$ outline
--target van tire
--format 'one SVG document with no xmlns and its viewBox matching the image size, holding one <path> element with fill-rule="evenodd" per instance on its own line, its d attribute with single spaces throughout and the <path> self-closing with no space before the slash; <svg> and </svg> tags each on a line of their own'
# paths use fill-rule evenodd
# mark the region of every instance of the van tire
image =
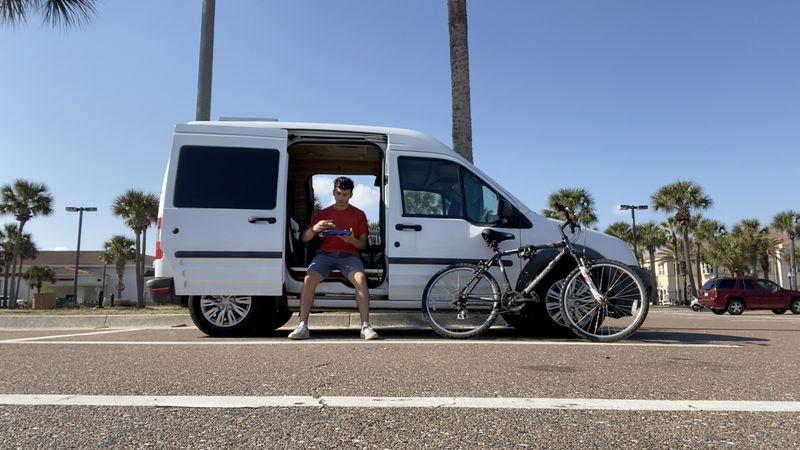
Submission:
<svg viewBox="0 0 800 450">
<path fill-rule="evenodd" d="M 258 336 L 273 335 L 273 332 L 288 323 L 292 316 L 293 312 L 287 309 L 277 309 L 268 305 L 260 310 L 260 316 L 255 323 L 253 330 L 254 334 Z"/>
<path fill-rule="evenodd" d="M 568 266 L 563 265 L 557 268 L 541 281 L 534 289 L 539 299 L 539 303 L 527 303 L 518 314 L 504 314 L 503 318 L 507 324 L 524 334 L 541 336 L 576 337 L 568 327 L 557 322 L 551 315 L 547 308 L 547 292 L 560 280 L 564 280 L 571 270 Z M 530 277 L 520 278 L 516 288 L 520 290 L 538 274 L 534 274 Z"/>
<path fill-rule="evenodd" d="M 212 337 L 235 337 L 249 334 L 257 323 L 257 319 L 261 316 L 261 311 L 265 302 L 259 301 L 254 297 L 244 296 L 204 295 L 202 296 L 190 296 L 189 301 L 189 312 L 193 322 L 202 332 Z M 216 319 L 220 314 L 224 314 L 224 319 L 217 323 Z"/>
</svg>

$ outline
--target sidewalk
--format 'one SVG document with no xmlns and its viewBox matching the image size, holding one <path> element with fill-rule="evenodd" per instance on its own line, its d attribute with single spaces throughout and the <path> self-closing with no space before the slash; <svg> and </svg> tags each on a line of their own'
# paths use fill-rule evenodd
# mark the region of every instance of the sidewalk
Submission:
<svg viewBox="0 0 800 450">
<path fill-rule="evenodd" d="M 24 314 L 0 315 L 0 329 L 91 329 L 114 328 L 196 328 L 187 312 L 186 314 L 136 314 L 114 315 L 101 314 L 81 315 L 28 315 Z M 429 328 L 419 311 L 399 312 L 378 312 L 370 312 L 370 323 L 377 328 Z M 321 312 L 311 314 L 310 323 L 311 328 L 349 328 L 358 329 L 361 323 L 358 312 Z M 298 324 L 298 314 L 296 312 L 283 328 L 292 329 Z"/>
</svg>

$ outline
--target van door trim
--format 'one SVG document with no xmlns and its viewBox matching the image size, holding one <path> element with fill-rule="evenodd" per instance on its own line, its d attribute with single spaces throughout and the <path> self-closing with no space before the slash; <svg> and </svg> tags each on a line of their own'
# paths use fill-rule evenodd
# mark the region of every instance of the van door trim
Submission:
<svg viewBox="0 0 800 450">
<path fill-rule="evenodd" d="M 176 258 L 253 258 L 276 259 L 282 259 L 284 253 L 280 252 L 260 252 L 238 251 L 178 251 L 174 253 Z"/>
<path fill-rule="evenodd" d="M 478 264 L 485 260 L 475 259 L 443 258 L 422 258 L 396 257 L 392 258 L 388 258 L 390 264 L 409 264 L 432 265 L 448 265 L 460 263 Z M 513 261 L 509 260 L 503 260 L 503 265 L 507 267 L 513 266 Z"/>
</svg>

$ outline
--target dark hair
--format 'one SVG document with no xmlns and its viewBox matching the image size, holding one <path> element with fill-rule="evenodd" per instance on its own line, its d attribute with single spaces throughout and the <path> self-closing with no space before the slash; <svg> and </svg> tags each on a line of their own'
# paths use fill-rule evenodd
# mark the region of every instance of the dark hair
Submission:
<svg viewBox="0 0 800 450">
<path fill-rule="evenodd" d="M 340 189 L 340 190 L 351 191 L 354 189 L 354 185 L 353 180 L 347 177 L 342 176 L 334 179 L 334 187 Z"/>
</svg>

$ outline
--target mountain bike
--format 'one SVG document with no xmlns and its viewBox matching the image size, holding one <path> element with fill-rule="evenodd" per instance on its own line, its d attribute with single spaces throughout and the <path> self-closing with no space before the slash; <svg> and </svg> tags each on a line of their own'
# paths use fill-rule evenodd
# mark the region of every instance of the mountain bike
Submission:
<svg viewBox="0 0 800 450">
<path fill-rule="evenodd" d="M 508 250 L 499 250 L 500 242 L 516 238 L 513 234 L 487 229 L 482 232 L 483 239 L 494 254 L 491 258 L 477 264 L 461 263 L 450 265 L 437 272 L 428 283 L 423 293 L 422 306 L 424 318 L 435 332 L 447 338 L 467 338 L 480 335 L 490 328 L 498 316 L 503 313 L 518 311 L 527 303 L 541 301 L 533 289 L 567 254 L 573 258 L 577 266 L 566 278 L 561 289 L 560 309 L 564 322 L 579 337 L 596 342 L 614 342 L 627 338 L 639 328 L 646 318 L 649 306 L 644 284 L 630 267 L 621 262 L 605 259 L 590 260 L 575 248 L 564 230 L 569 227 L 573 238 L 580 227 L 571 212 L 562 205 L 556 203 L 555 207 L 564 214 L 566 220 L 559 228 L 562 240 L 541 246 L 530 245 Z M 545 248 L 560 249 L 558 253 L 538 275 L 519 292 L 512 289 L 505 267 L 505 257 L 517 255 L 523 260 L 529 259 Z M 504 283 L 503 290 L 489 270 L 498 267 Z"/>
</svg>

